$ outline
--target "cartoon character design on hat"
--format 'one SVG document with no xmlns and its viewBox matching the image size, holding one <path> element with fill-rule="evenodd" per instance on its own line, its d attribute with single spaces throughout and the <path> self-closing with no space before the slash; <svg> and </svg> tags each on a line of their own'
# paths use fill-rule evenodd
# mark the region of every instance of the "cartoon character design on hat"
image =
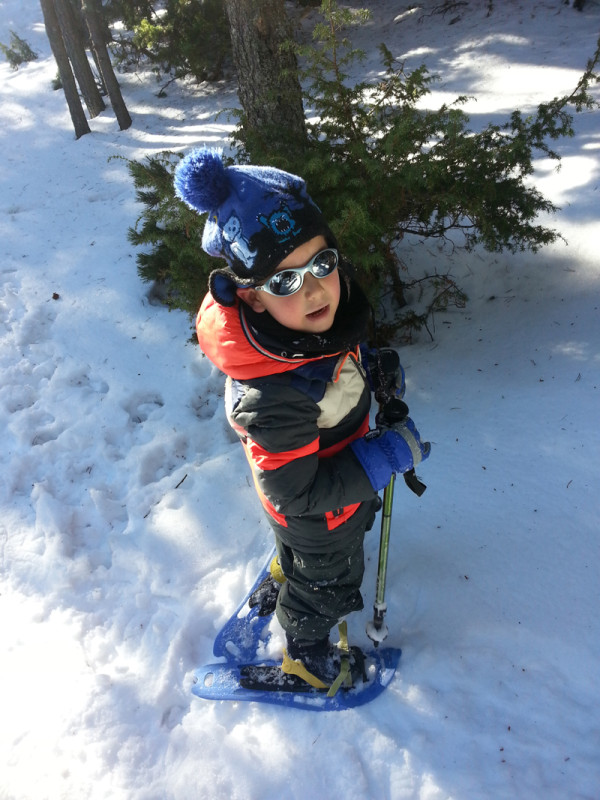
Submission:
<svg viewBox="0 0 600 800">
<path fill-rule="evenodd" d="M 208 254 L 225 259 L 227 267 L 214 271 L 209 278 L 209 287 L 216 299 L 224 305 L 231 305 L 235 300 L 235 287 L 253 286 L 270 276 L 284 258 L 298 246 L 318 235 L 323 235 L 331 245 L 335 247 L 335 240 L 319 209 L 309 196 L 302 178 L 275 168 L 241 165 L 225 166 L 220 151 L 201 147 L 191 152 L 182 159 L 175 172 L 175 188 L 177 196 L 191 208 L 200 213 L 209 213 L 202 236 L 202 247 Z"/>
<path fill-rule="evenodd" d="M 291 237 L 295 236 L 300 233 L 288 207 L 285 205 L 279 210 L 273 212 L 268 218 L 262 214 L 257 218 L 263 225 L 271 230 L 278 238 L 280 242 L 285 242 Z"/>
<path fill-rule="evenodd" d="M 251 250 L 249 244 L 242 234 L 241 223 L 238 217 L 233 214 L 223 226 L 223 236 L 225 241 L 229 243 L 230 249 L 234 256 L 240 260 L 248 269 L 252 268 L 254 259 L 256 252 Z"/>
</svg>

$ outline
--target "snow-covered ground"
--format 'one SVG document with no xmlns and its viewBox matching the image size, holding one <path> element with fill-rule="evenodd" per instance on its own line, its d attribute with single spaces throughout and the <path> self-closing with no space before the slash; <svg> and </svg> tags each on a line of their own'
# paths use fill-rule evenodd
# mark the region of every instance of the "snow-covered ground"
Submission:
<svg viewBox="0 0 600 800">
<path fill-rule="evenodd" d="M 596 800 L 600 797 L 600 566 L 599 554 L 600 242 L 600 113 L 578 115 L 576 138 L 561 143 L 562 171 L 540 160 L 535 184 L 563 209 L 551 222 L 568 239 L 535 255 L 454 254 L 449 264 L 471 299 L 467 307 L 437 317 L 434 342 L 426 334 L 400 352 L 408 377 L 408 403 L 423 435 L 434 443 L 433 455 L 420 471 L 429 488 L 421 500 L 397 488 L 388 579 L 390 644 L 404 648 L 400 668 L 385 694 L 368 706 L 337 714 L 319 714 L 252 704 L 214 704 L 191 696 L 191 671 L 211 658 L 214 635 L 244 595 L 270 546 L 270 532 L 249 481 L 244 456 L 228 431 L 222 406 L 222 378 L 190 341 L 190 320 L 150 303 L 125 234 L 140 212 L 124 161 L 164 149 L 227 141 L 228 121 L 215 112 L 236 102 L 234 86 L 193 94 L 172 86 L 161 100 L 147 75 L 120 76 L 133 127 L 121 133 L 110 110 L 91 122 L 92 134 L 75 141 L 63 94 L 49 89 L 55 70 L 36 0 L 0 1 L 0 42 L 14 30 L 41 55 L 15 72 L 0 63 L 0 426 L 0 542 L 2 563 L 0 581 L 0 796 L 5 800 L 155 800 L 317 798 Z M 431 103 L 468 93 L 474 127 L 571 89 L 594 50 L 600 26 L 600 3 L 590 0 L 581 14 L 559 0 L 508 2 L 457 4 L 457 12 L 423 18 L 440 0 L 413 5 L 383 0 L 356 39 L 370 54 L 365 70 L 376 69 L 375 46 L 381 39 L 412 67 L 424 61 L 443 76 Z M 351 621 L 352 640 L 365 646 L 379 534 L 374 530 L 368 541 L 367 609 Z M 421 243 L 405 255 L 415 267 L 445 262 L 435 246 Z"/>
</svg>

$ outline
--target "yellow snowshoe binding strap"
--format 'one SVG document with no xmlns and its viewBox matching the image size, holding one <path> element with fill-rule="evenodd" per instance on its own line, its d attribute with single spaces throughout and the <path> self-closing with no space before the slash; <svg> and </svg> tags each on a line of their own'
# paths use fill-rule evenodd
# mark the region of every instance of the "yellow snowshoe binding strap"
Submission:
<svg viewBox="0 0 600 800">
<path fill-rule="evenodd" d="M 286 578 L 282 571 L 281 567 L 278 560 L 278 556 L 276 554 L 272 560 L 270 564 L 269 570 L 271 576 L 277 583 L 282 584 L 286 581 Z"/>
<path fill-rule="evenodd" d="M 287 674 L 296 675 L 313 687 L 317 689 L 328 689 L 328 686 L 316 676 L 309 672 L 300 660 L 292 660 L 288 655 L 286 650 L 284 648 L 283 655 L 282 671 Z"/>
<path fill-rule="evenodd" d="M 347 623 L 345 620 L 338 625 L 340 640 L 338 646 L 341 652 L 341 659 L 340 672 L 327 693 L 327 697 L 333 697 L 342 685 L 348 688 L 352 688 L 352 679 L 350 665 L 350 653 L 347 635 Z"/>
<path fill-rule="evenodd" d="M 341 667 L 340 672 L 331 686 L 329 686 L 309 671 L 300 660 L 294 660 L 289 657 L 286 650 L 283 651 L 283 656 L 282 671 L 287 674 L 296 675 L 313 687 L 317 689 L 328 689 L 327 696 L 332 698 L 343 685 L 350 689 L 352 685 L 352 680 L 349 660 L 350 654 L 347 636 L 347 624 L 344 620 L 339 626 L 340 641 L 338 645 L 341 652 Z"/>
</svg>

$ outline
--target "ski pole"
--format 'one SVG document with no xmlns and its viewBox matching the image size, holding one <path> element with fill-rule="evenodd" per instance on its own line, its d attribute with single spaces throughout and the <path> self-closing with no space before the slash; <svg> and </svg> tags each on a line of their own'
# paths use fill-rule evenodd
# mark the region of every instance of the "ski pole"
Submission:
<svg viewBox="0 0 600 800">
<path fill-rule="evenodd" d="M 390 481 L 384 490 L 378 566 L 376 582 L 376 593 L 373 619 L 366 625 L 366 632 L 368 636 L 376 646 L 387 637 L 388 629 L 384 622 L 384 617 L 387 607 L 385 600 L 385 595 L 389 542 L 394 489 L 395 485 L 395 474 L 391 475 Z M 406 419 L 408 415 L 408 406 L 398 398 L 392 398 L 381 407 L 376 420 L 378 428 L 386 427 L 390 428 Z M 417 477 L 414 468 L 403 474 L 408 487 L 420 497 L 427 488 Z"/>
<path fill-rule="evenodd" d="M 391 519 L 395 479 L 395 474 L 392 474 L 390 481 L 384 490 L 378 566 L 376 581 L 376 591 L 373 620 L 366 625 L 366 632 L 368 636 L 376 646 L 387 637 L 388 629 L 384 622 L 384 615 L 387 608 L 385 601 L 385 590 Z"/>
</svg>

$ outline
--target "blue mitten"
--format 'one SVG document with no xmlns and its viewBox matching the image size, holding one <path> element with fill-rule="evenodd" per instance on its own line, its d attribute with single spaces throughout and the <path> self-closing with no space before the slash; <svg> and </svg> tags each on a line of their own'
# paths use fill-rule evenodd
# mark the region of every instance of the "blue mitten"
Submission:
<svg viewBox="0 0 600 800">
<path fill-rule="evenodd" d="M 389 483 L 392 473 L 404 473 L 410 470 L 429 456 L 431 448 L 429 442 L 422 443 L 419 433 L 411 419 L 407 417 L 402 423 L 382 432 L 380 436 L 372 437 L 367 436 L 352 442 L 350 446 L 364 470 L 375 491 L 381 490 Z"/>
</svg>

